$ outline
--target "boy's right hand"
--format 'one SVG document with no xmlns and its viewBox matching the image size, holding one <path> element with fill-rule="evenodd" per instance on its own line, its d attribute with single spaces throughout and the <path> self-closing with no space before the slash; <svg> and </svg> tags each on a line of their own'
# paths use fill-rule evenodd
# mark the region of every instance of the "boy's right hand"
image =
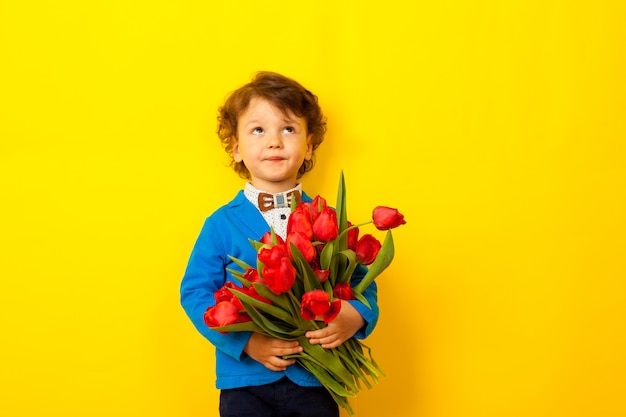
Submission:
<svg viewBox="0 0 626 417">
<path fill-rule="evenodd" d="M 253 359 L 259 362 L 272 371 L 284 371 L 289 366 L 295 363 L 295 359 L 284 360 L 281 356 L 289 355 L 302 352 L 303 349 L 297 341 L 286 341 L 273 338 L 259 333 L 253 332 L 248 342 L 244 348 L 244 352 Z"/>
</svg>

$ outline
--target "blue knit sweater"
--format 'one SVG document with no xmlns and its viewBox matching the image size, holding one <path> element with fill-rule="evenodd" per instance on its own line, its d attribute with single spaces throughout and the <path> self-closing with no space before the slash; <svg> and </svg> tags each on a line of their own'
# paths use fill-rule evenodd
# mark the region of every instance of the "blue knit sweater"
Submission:
<svg viewBox="0 0 626 417">
<path fill-rule="evenodd" d="M 290 365 L 285 371 L 279 372 L 272 371 L 245 354 L 243 350 L 250 336 L 250 332 L 234 332 L 223 334 L 209 329 L 203 319 L 204 313 L 208 307 L 215 305 L 214 292 L 223 286 L 226 281 L 233 281 L 239 284 L 226 269 L 240 269 L 228 258 L 228 254 L 251 265 L 256 265 L 256 252 L 249 242 L 249 238 L 257 240 L 270 229 L 257 208 L 240 191 L 232 201 L 218 209 L 206 219 L 191 254 L 181 285 L 181 304 L 197 330 L 216 347 L 216 388 L 225 389 L 268 384 L 286 376 L 298 385 L 305 386 L 321 386 L 320 382 L 310 373 L 298 364 Z M 350 301 L 367 323 L 354 337 L 364 338 L 372 332 L 378 319 L 378 311 L 376 284 L 372 283 L 364 294 L 372 309 L 357 301 Z M 354 285 L 364 275 L 366 268 L 359 266 L 353 278 Z M 303 201 L 311 201 L 311 198 L 304 194 Z"/>
</svg>

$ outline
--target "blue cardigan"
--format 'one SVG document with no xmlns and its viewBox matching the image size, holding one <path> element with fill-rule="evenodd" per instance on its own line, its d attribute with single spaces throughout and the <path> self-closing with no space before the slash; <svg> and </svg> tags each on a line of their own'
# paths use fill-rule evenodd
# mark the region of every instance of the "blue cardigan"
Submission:
<svg viewBox="0 0 626 417">
<path fill-rule="evenodd" d="M 250 336 L 250 332 L 235 332 L 223 334 L 210 330 L 204 322 L 203 316 L 207 308 L 215 304 L 214 292 L 223 286 L 226 281 L 233 281 L 239 284 L 225 269 L 241 269 L 228 258 L 229 254 L 251 265 L 256 265 L 256 252 L 249 242 L 249 238 L 257 240 L 270 229 L 257 207 L 246 198 L 243 191 L 239 191 L 233 200 L 220 208 L 206 219 L 191 254 L 181 285 L 180 293 L 182 306 L 197 330 L 216 347 L 216 388 L 226 389 L 267 384 L 276 381 L 285 375 L 300 386 L 321 386 L 318 380 L 310 373 L 297 363 L 280 372 L 272 371 L 248 356 L 243 350 Z M 371 305 L 371 310 L 358 301 L 350 301 L 367 323 L 354 337 L 364 338 L 372 332 L 378 319 L 377 290 L 374 282 L 363 294 Z M 367 269 L 359 265 L 353 279 L 355 285 Z M 311 198 L 304 194 L 303 201 L 311 201 Z"/>
</svg>

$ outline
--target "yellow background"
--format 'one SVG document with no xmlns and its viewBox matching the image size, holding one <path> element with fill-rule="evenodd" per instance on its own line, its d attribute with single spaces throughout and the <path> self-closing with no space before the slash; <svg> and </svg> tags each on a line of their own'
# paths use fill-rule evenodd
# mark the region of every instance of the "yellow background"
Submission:
<svg viewBox="0 0 626 417">
<path fill-rule="evenodd" d="M 626 416 L 626 196 L 626 8 L 623 1 L 407 1 L 403 2 L 129 1 L 5 1 L 0 8 L 0 340 L 0 416 L 217 416 L 213 347 L 196 333 L 178 305 L 178 286 L 190 251 L 205 216 L 230 199 L 243 183 L 228 167 L 214 132 L 216 109 L 227 93 L 264 68 L 296 78 L 318 95 L 330 121 L 327 141 L 319 148 L 317 168 L 302 180 L 310 195 L 322 194 L 334 203 L 338 174 L 343 168 L 347 179 L 349 217 L 356 222 L 367 219 L 373 205 L 398 206 L 409 222 L 394 233 L 397 247 L 395 264 L 379 279 L 382 314 L 378 329 L 368 341 L 387 376 L 352 402 L 359 416 L 493 417 L 530 416 Z"/>
</svg>

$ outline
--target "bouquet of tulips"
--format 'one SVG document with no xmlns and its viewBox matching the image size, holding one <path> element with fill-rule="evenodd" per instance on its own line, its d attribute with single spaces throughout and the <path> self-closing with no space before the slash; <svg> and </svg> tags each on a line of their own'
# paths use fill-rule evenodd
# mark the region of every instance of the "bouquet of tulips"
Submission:
<svg viewBox="0 0 626 417">
<path fill-rule="evenodd" d="M 342 173 L 339 184 L 336 209 L 329 208 L 324 199 L 318 195 L 310 202 L 292 203 L 292 211 L 288 220 L 286 242 L 271 230 L 257 241 L 249 240 L 257 252 L 257 265 L 251 266 L 236 258 L 230 257 L 242 270 L 228 270 L 242 285 L 228 282 L 215 293 L 216 305 L 208 308 L 204 317 L 206 323 L 211 329 L 224 333 L 238 331 L 254 331 L 285 340 L 298 340 L 304 352 L 289 356 L 317 377 L 339 405 L 354 414 L 346 398 L 355 396 L 362 384 L 370 388 L 383 373 L 372 357 L 370 349 L 357 339 L 351 338 L 335 349 L 326 349 L 310 343 L 304 335 L 307 331 L 319 329 L 331 322 L 339 313 L 342 300 L 358 300 L 370 307 L 363 293 L 379 274 L 389 266 L 395 256 L 391 229 L 406 223 L 403 215 L 393 208 L 378 206 L 373 211 L 372 220 L 354 226 L 347 220 L 345 183 Z M 373 222 L 377 229 L 387 231 L 383 244 L 369 233 L 359 237 L 359 227 Z M 353 273 L 359 264 L 367 267 L 367 271 L 358 284 L 350 283 Z"/>
</svg>

